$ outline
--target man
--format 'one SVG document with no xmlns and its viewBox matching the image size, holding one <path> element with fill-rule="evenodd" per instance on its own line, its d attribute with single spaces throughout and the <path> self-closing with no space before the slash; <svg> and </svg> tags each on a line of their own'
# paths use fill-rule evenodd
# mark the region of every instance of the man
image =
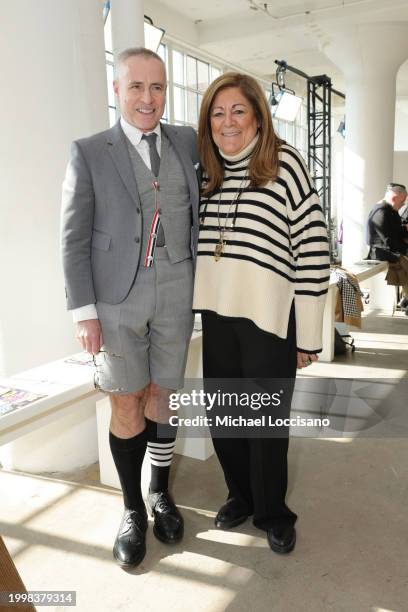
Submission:
<svg viewBox="0 0 408 612">
<path fill-rule="evenodd" d="M 167 489 L 175 438 L 171 432 L 166 439 L 159 435 L 158 424 L 169 422 L 169 393 L 182 386 L 188 347 L 193 325 L 192 304 L 193 267 L 192 260 L 198 235 L 198 197 L 196 134 L 192 128 L 160 125 L 166 101 L 166 67 L 158 55 L 144 48 L 131 48 L 120 53 L 115 69 L 114 90 L 120 105 L 121 117 L 114 127 L 104 132 L 74 142 L 63 188 L 62 227 L 62 247 L 68 309 L 73 311 L 77 337 L 84 349 L 95 356 L 97 387 L 109 394 L 112 410 L 110 426 L 110 446 L 122 487 L 125 511 L 113 549 L 113 555 L 122 567 L 136 566 L 144 559 L 147 516 L 141 492 L 141 469 L 146 447 L 150 455 L 152 471 L 148 502 L 154 521 L 154 534 L 161 542 L 174 543 L 183 537 L 183 520 Z"/>
<path fill-rule="evenodd" d="M 407 200 L 405 203 L 399 211 L 399 213 L 401 217 L 402 224 L 404 225 L 408 224 L 408 205 Z M 405 237 L 405 241 L 408 245 L 408 233 L 406 239 Z"/>
<path fill-rule="evenodd" d="M 405 256 L 408 251 L 407 239 L 408 235 L 407 230 L 407 225 L 403 224 L 399 211 L 403 207 L 407 197 L 407 191 L 405 185 L 390 182 L 387 186 L 384 198 L 373 207 L 369 214 L 366 231 L 366 239 L 370 247 L 368 259 L 375 259 L 383 261 L 388 261 L 392 263 L 399 261 L 401 256 Z M 407 309 L 405 314 L 408 314 L 408 284 L 402 285 L 403 299 L 399 302 L 399 307 Z"/>
</svg>

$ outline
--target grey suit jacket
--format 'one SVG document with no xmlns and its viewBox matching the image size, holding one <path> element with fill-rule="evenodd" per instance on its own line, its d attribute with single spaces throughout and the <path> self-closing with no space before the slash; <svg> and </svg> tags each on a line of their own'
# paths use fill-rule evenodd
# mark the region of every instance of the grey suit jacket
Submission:
<svg viewBox="0 0 408 612">
<path fill-rule="evenodd" d="M 62 257 L 68 309 L 74 309 L 100 300 L 112 304 L 119 303 L 126 298 L 135 279 L 140 259 L 142 225 L 140 204 L 136 182 L 124 134 L 119 122 L 115 126 L 101 133 L 72 142 L 71 154 L 63 186 L 61 228 Z M 192 257 L 196 253 L 198 234 L 198 210 L 199 198 L 198 155 L 195 131 L 191 127 L 161 125 L 180 159 L 189 188 L 192 211 L 191 245 Z"/>
</svg>

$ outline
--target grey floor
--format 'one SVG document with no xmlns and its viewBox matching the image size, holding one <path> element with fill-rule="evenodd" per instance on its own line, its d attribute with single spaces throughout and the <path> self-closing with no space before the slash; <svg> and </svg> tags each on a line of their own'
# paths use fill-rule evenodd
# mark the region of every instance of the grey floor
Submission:
<svg viewBox="0 0 408 612">
<path fill-rule="evenodd" d="M 275 610 L 280 612 L 319 611 L 353 612 L 408 611 L 408 486 L 408 445 L 405 437 L 359 438 L 316 439 L 292 438 L 290 449 L 290 484 L 288 503 L 298 514 L 298 541 L 295 551 L 286 557 L 270 552 L 263 533 L 247 523 L 229 532 L 220 532 L 213 527 L 213 517 L 224 500 L 225 490 L 220 469 L 214 456 L 205 462 L 177 456 L 174 463 L 173 492 L 185 518 L 186 531 L 183 543 L 170 548 L 156 541 L 150 525 L 147 538 L 148 551 L 143 565 L 131 572 L 123 572 L 112 560 L 111 549 L 121 515 L 122 505 L 120 493 L 98 483 L 98 465 L 59 478 L 6 472 L 0 472 L 2 498 L 0 508 L 0 530 L 28 589 L 77 590 L 77 611 L 113 611 L 238 612 Z M 329 364 L 317 364 L 309 375 L 339 377 L 404 378 L 408 369 L 408 318 L 401 315 L 392 317 L 373 315 L 364 318 L 364 331 L 355 333 L 357 350 Z"/>
</svg>

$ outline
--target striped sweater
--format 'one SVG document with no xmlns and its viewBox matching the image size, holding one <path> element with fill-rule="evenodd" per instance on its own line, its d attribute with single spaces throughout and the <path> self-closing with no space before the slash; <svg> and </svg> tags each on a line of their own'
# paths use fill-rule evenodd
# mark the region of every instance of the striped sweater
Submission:
<svg viewBox="0 0 408 612">
<path fill-rule="evenodd" d="M 195 312 L 211 311 L 227 317 L 242 317 L 250 319 L 262 330 L 286 339 L 291 303 L 295 302 L 297 349 L 309 353 L 320 352 L 322 348 L 322 330 L 323 314 L 329 279 L 329 256 L 326 226 L 318 196 L 303 159 L 297 150 L 286 143 L 281 146 L 279 157 L 279 173 L 276 180 L 258 188 L 248 188 L 249 182 L 245 177 L 250 156 L 256 142 L 256 138 L 237 156 L 224 156 L 225 171 L 222 189 L 201 200 L 200 207 L 201 226 L 199 235 L 193 307 Z M 234 231 L 224 232 L 225 247 L 218 262 L 214 257 L 214 251 L 219 239 L 219 224 L 230 228 L 235 213 L 236 219 Z M 243 189 L 237 206 L 232 204 L 239 188 Z"/>
</svg>

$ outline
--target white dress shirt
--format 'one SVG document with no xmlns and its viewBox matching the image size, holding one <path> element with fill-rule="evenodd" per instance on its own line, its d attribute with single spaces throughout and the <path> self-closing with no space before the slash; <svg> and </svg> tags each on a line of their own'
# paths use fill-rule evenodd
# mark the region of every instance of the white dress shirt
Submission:
<svg viewBox="0 0 408 612">
<path fill-rule="evenodd" d="M 148 142 L 142 138 L 144 133 L 136 127 L 130 124 L 121 116 L 120 121 L 121 127 L 125 135 L 136 149 L 143 161 L 150 170 L 151 168 L 149 146 Z M 98 316 L 95 304 L 90 304 L 71 310 L 74 322 L 76 323 L 81 321 L 98 318 Z M 161 155 L 161 126 L 159 122 L 153 131 L 146 134 L 157 133 L 156 145 L 159 156 Z"/>
</svg>

